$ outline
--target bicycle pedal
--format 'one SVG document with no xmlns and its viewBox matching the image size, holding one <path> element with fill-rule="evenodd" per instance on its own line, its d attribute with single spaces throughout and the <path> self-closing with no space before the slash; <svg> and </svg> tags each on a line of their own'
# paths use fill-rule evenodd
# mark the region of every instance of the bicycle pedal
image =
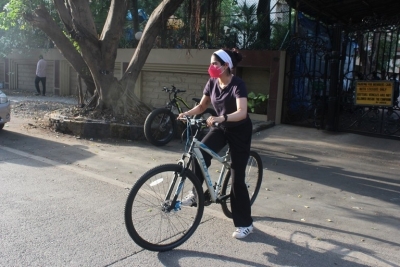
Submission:
<svg viewBox="0 0 400 267">
<path fill-rule="evenodd" d="M 226 194 L 228 195 L 225 195 L 221 197 L 220 196 L 217 200 L 217 203 L 225 203 L 228 198 L 230 197 L 230 194 Z"/>
</svg>

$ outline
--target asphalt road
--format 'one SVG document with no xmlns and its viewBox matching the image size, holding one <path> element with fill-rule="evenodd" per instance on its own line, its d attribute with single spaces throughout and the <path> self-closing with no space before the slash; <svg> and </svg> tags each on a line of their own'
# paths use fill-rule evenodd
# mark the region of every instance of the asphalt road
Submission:
<svg viewBox="0 0 400 267">
<path fill-rule="evenodd" d="M 15 118 L 0 134 L 0 266 L 356 266 L 400 266 L 400 208 L 400 142 L 344 133 L 333 133 L 284 125 L 278 125 L 254 135 L 253 146 L 262 156 L 265 169 L 262 188 L 252 210 L 256 231 L 244 240 L 233 239 L 231 235 L 235 228 L 230 220 L 225 217 L 217 204 L 206 208 L 202 224 L 188 241 L 173 251 L 158 253 L 143 250 L 131 240 L 125 229 L 123 217 L 124 204 L 130 187 L 144 172 L 158 164 L 177 162 L 184 147 L 177 140 L 164 147 L 154 147 L 145 142 L 118 140 L 85 140 L 32 127 L 25 119 Z"/>
</svg>

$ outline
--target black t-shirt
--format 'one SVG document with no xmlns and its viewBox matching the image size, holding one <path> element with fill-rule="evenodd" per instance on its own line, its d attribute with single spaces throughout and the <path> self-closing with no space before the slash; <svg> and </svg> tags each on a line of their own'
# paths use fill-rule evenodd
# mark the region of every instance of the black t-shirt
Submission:
<svg viewBox="0 0 400 267">
<path fill-rule="evenodd" d="M 247 98 L 247 91 L 246 86 L 243 80 L 236 76 L 233 76 L 228 86 L 223 89 L 220 88 L 217 78 L 210 78 L 206 85 L 204 89 L 203 94 L 210 97 L 213 106 L 218 116 L 225 114 L 230 114 L 237 111 L 236 98 Z M 243 120 L 235 122 L 229 122 L 225 123 L 225 127 L 231 127 L 239 125 L 243 123 L 248 119 L 249 119 L 247 114 L 247 118 Z"/>
</svg>

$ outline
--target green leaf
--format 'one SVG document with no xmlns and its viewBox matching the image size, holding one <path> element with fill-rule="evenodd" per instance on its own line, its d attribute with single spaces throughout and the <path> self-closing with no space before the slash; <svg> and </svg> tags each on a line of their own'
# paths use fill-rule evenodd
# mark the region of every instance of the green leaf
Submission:
<svg viewBox="0 0 400 267">
<path fill-rule="evenodd" d="M 269 98 L 269 95 L 266 94 L 250 92 L 249 94 L 248 92 L 248 100 L 247 102 L 248 108 L 253 114 L 255 110 L 258 106 L 265 105 Z"/>
</svg>

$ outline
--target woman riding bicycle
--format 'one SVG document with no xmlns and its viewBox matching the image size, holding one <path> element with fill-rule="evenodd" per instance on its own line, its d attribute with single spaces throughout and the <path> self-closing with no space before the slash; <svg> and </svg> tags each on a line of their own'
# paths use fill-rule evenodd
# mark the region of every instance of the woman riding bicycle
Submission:
<svg viewBox="0 0 400 267">
<path fill-rule="evenodd" d="M 236 230 L 232 236 L 236 238 L 244 238 L 253 231 L 253 221 L 251 215 L 251 207 L 249 195 L 245 182 L 245 171 L 250 151 L 252 132 L 252 123 L 247 112 L 247 91 L 246 86 L 242 79 L 232 74 L 232 70 L 241 61 L 242 57 L 236 50 L 223 50 L 222 49 L 213 53 L 211 57 L 211 63 L 208 70 L 210 77 L 203 91 L 203 96 L 199 104 L 189 111 L 179 114 L 178 119 L 189 116 L 200 114 L 206 110 L 211 102 L 218 116 L 210 116 L 207 120 L 207 125 L 212 128 L 207 135 L 201 141 L 213 151 L 218 152 L 227 144 L 229 145 L 231 158 L 231 171 L 232 185 L 230 198 L 231 202 L 232 217 Z M 190 206 L 195 204 L 196 192 L 192 191 L 182 201 L 182 205 Z M 203 182 L 204 178 L 196 161 L 194 165 L 196 176 Z M 212 157 L 206 153 L 202 153 L 208 168 L 210 166 Z M 221 124 L 217 127 L 213 127 L 214 123 Z"/>
</svg>

